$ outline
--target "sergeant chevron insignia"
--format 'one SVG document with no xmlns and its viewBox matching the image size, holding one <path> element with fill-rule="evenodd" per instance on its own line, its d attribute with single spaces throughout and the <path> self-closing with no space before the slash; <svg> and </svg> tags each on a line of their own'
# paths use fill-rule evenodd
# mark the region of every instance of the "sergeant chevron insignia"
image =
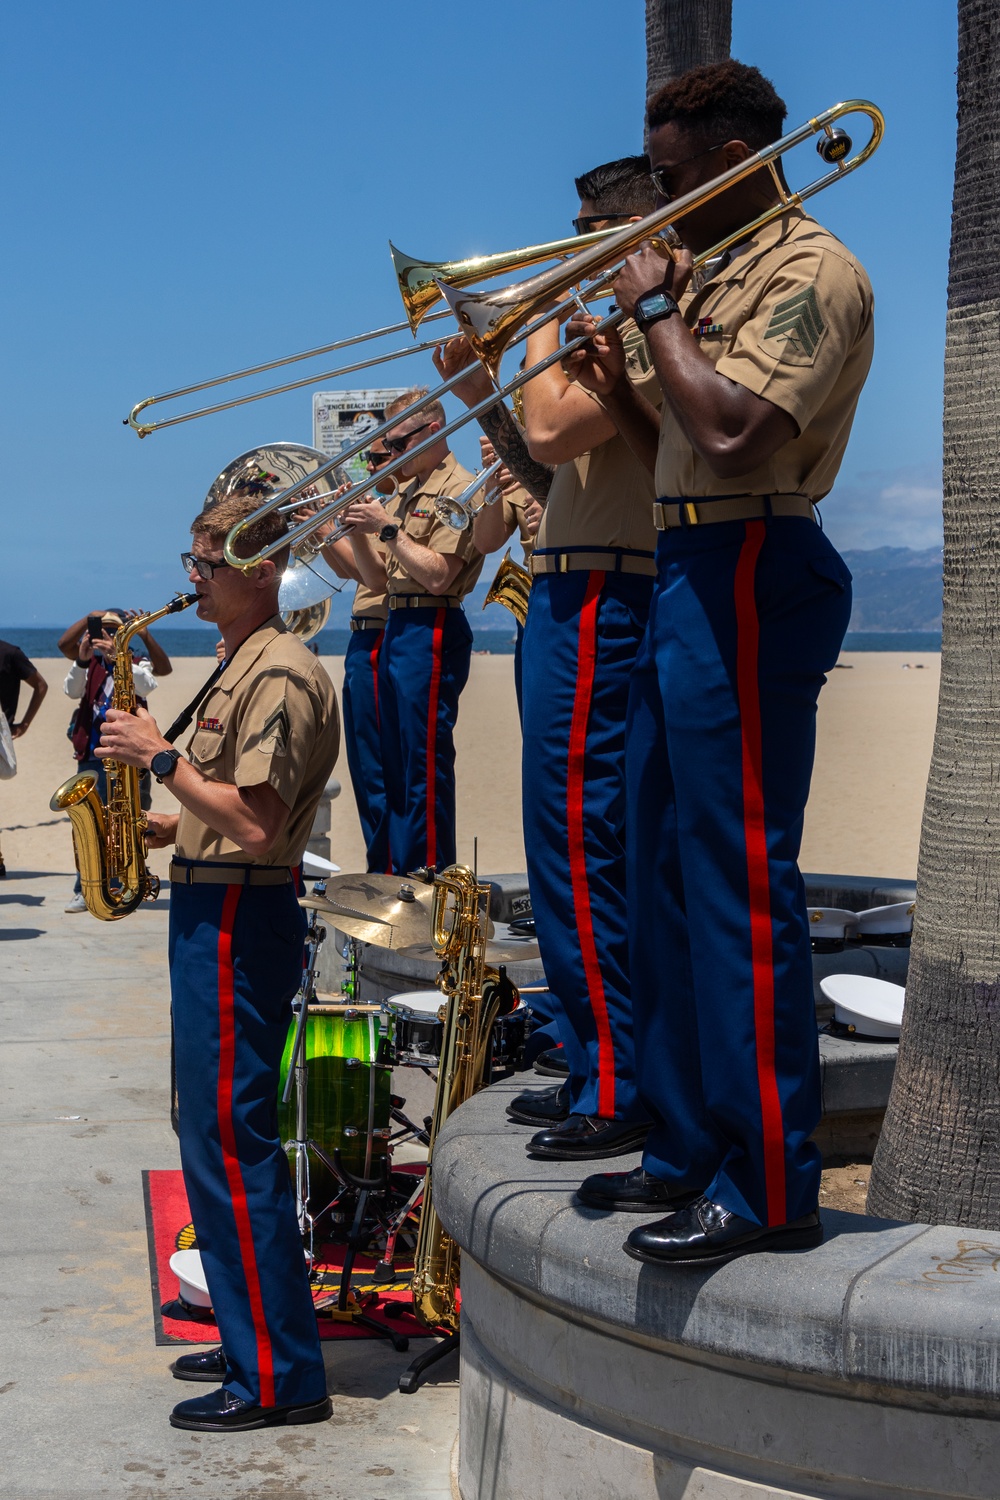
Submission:
<svg viewBox="0 0 1000 1500">
<path fill-rule="evenodd" d="M 269 715 L 262 729 L 258 747 L 261 751 L 276 755 L 284 755 L 287 749 L 290 729 L 288 716 L 284 702 Z"/>
<path fill-rule="evenodd" d="M 767 339 L 781 339 L 784 345 L 780 357 L 784 361 L 794 363 L 812 363 L 826 330 L 813 284 L 776 305 L 763 337 Z"/>
</svg>

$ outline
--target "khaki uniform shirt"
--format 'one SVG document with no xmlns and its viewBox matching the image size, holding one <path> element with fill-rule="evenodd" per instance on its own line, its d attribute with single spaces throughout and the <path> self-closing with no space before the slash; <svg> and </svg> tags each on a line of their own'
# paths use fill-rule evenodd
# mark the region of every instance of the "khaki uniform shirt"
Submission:
<svg viewBox="0 0 1000 1500">
<path fill-rule="evenodd" d="M 654 479 L 620 435 L 616 434 L 580 457 L 556 468 L 535 542 L 536 548 L 586 547 L 655 552 L 657 534 L 653 525 L 652 504 L 656 496 Z M 627 353 L 627 371 L 637 390 L 655 407 L 662 403 L 662 393 L 645 340 L 630 319 L 621 326 Z"/>
<path fill-rule="evenodd" d="M 438 518 L 433 502 L 441 495 L 459 496 L 475 477 L 457 462 L 451 452 L 423 482 L 413 479 L 404 491 L 395 514 L 402 531 L 413 540 L 440 554 L 461 557 L 463 565 L 447 591 L 447 597 L 463 598 L 472 590 L 482 569 L 483 556 L 474 545 L 471 526 L 461 532 L 452 528 Z M 408 574 L 397 557 L 388 551 L 386 561 L 388 594 L 427 594 L 427 589 Z"/>
<path fill-rule="evenodd" d="M 693 449 L 665 404 L 663 410 L 656 470 L 656 493 L 659 498 L 757 494 L 801 494 L 817 501 L 829 492 L 840 466 L 873 351 L 873 294 L 864 268 L 835 237 L 802 211 L 793 210 L 730 253 L 728 261 L 696 292 L 687 292 L 681 302 L 683 317 L 718 372 L 780 407 L 793 418 L 800 434 L 748 474 L 721 480 Z"/>
<path fill-rule="evenodd" d="M 362 581 L 357 584 L 352 611 L 352 618 L 377 621 L 385 625 L 388 615 L 387 593 L 383 590 L 374 590 Z M 393 495 L 383 496 L 375 492 L 375 498 L 379 500 L 390 515 L 395 517 L 400 497 L 398 489 Z M 387 566 L 388 555 L 377 539 L 373 537 L 373 544 L 376 552 Z"/>
<path fill-rule="evenodd" d="M 291 810 L 284 832 L 266 856 L 256 859 L 181 807 L 175 853 L 187 859 L 281 866 L 297 866 L 308 842 L 317 806 L 338 755 L 340 736 L 339 714 L 333 686 L 319 659 L 274 616 L 243 643 L 200 707 L 194 733 L 187 748 L 190 760 L 208 780 L 246 787 L 269 783 Z"/>
</svg>

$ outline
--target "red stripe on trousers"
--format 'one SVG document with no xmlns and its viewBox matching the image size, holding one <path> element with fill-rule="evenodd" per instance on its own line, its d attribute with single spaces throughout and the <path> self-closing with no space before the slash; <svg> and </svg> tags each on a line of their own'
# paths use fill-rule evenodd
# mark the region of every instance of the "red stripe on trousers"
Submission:
<svg viewBox="0 0 1000 1500">
<path fill-rule="evenodd" d="M 570 732 L 567 777 L 567 824 L 571 886 L 585 976 L 598 1034 L 598 1115 L 613 1119 L 615 1111 L 615 1059 L 606 999 L 594 932 L 586 864 L 583 809 L 585 757 L 588 725 L 595 673 L 597 612 L 605 577 L 604 571 L 590 571 L 581 610 L 576 686 Z"/>
<path fill-rule="evenodd" d="M 432 665 L 428 699 L 426 759 L 427 763 L 426 784 L 427 866 L 435 867 L 437 860 L 436 823 L 436 758 L 437 718 L 442 662 L 444 623 L 446 610 L 442 607 L 436 611 L 432 639 Z"/>
<path fill-rule="evenodd" d="M 256 1340 L 260 1388 L 260 1406 L 273 1408 L 275 1401 L 272 1348 L 264 1311 L 248 1204 L 237 1149 L 233 1116 L 235 1060 L 235 1003 L 232 946 L 233 927 L 242 886 L 226 886 L 218 943 L 218 982 L 220 1046 L 217 1101 L 218 1121 L 224 1166 L 231 1199 Z"/>
<path fill-rule="evenodd" d="M 757 1070 L 761 1108 L 767 1218 L 769 1226 L 787 1221 L 784 1127 L 775 1067 L 775 997 L 769 872 L 763 790 L 762 741 L 758 662 L 759 626 L 755 595 L 755 570 L 766 533 L 764 521 L 746 522 L 746 534 L 735 572 L 734 590 L 737 630 L 737 689 L 741 725 L 743 814 L 747 864 Z"/>
</svg>

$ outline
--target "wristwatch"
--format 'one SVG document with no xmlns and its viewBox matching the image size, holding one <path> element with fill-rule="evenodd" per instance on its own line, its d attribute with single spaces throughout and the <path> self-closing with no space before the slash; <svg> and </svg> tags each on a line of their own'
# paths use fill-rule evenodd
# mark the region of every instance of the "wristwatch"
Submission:
<svg viewBox="0 0 1000 1500">
<path fill-rule="evenodd" d="M 169 749 L 158 752 L 151 758 L 150 769 L 158 783 L 162 783 L 173 771 L 182 754 L 177 749 Z"/>
<path fill-rule="evenodd" d="M 639 330 L 644 334 L 653 324 L 679 312 L 679 305 L 672 296 L 661 291 L 655 291 L 646 294 L 637 301 L 635 309 L 634 320 Z"/>
<path fill-rule="evenodd" d="M 378 534 L 378 540 L 384 543 L 387 543 L 395 539 L 400 529 L 399 523 L 389 523 L 382 527 Z"/>
</svg>

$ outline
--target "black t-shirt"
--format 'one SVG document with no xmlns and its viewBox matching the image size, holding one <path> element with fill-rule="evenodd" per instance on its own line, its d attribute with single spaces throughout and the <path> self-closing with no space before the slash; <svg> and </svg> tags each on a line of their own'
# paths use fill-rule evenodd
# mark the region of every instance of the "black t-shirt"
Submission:
<svg viewBox="0 0 1000 1500">
<path fill-rule="evenodd" d="M 15 722 L 21 681 L 27 680 L 36 670 L 19 646 L 0 640 L 0 708 L 11 725 Z"/>
</svg>

